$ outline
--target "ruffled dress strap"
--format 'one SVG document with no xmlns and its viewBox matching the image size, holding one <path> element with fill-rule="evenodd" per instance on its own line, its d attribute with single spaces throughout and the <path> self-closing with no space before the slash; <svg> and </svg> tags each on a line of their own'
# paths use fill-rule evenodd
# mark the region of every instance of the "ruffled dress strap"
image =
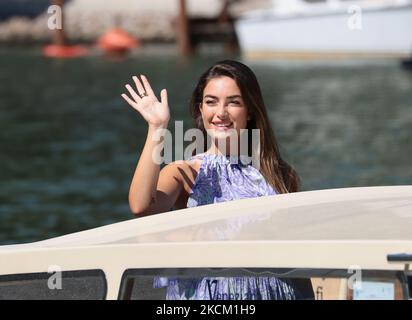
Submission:
<svg viewBox="0 0 412 320">
<path fill-rule="evenodd" d="M 187 207 L 192 207 L 214 203 L 223 202 L 239 199 L 250 198 L 278 194 L 266 180 L 259 170 L 248 163 L 247 159 L 237 156 L 229 156 L 203 153 L 192 157 L 192 159 L 201 159 L 202 162 L 193 186 L 188 198 Z"/>
</svg>

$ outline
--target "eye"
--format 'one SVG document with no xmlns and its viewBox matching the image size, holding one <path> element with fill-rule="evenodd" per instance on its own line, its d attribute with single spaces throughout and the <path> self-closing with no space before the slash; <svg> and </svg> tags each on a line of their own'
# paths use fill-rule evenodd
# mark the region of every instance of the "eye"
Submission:
<svg viewBox="0 0 412 320">
<path fill-rule="evenodd" d="M 234 100 L 232 101 L 230 101 L 229 104 L 231 104 L 240 105 L 240 101 Z"/>
<path fill-rule="evenodd" d="M 216 101 L 214 100 L 207 100 L 205 103 L 208 105 L 212 105 L 216 104 Z"/>
</svg>

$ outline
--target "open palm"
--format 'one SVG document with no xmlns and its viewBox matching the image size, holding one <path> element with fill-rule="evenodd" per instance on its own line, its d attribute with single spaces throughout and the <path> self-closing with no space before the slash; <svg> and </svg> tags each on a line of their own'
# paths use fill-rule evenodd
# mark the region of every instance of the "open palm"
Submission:
<svg viewBox="0 0 412 320">
<path fill-rule="evenodd" d="M 140 113 L 149 125 L 158 126 L 166 126 L 170 118 L 170 114 L 167 97 L 167 92 L 164 88 L 161 92 L 161 100 L 159 101 L 153 91 L 146 77 L 141 74 L 141 80 L 136 76 L 132 77 L 136 86 L 137 92 L 128 84 L 125 86 L 132 98 L 131 98 L 126 94 L 121 95 L 126 101 L 131 106 Z"/>
</svg>

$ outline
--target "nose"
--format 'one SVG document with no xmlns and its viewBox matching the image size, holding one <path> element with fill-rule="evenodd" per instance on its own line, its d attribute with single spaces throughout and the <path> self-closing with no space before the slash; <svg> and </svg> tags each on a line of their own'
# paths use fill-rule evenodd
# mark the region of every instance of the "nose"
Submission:
<svg viewBox="0 0 412 320">
<path fill-rule="evenodd" d="M 227 117 L 228 113 L 227 106 L 223 103 L 221 103 L 221 105 L 220 103 L 216 112 L 216 114 L 219 118 L 223 118 Z"/>
</svg>

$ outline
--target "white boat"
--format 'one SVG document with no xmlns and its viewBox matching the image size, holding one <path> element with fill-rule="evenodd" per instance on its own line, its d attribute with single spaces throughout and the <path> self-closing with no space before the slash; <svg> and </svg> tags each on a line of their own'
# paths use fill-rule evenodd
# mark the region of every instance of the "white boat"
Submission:
<svg viewBox="0 0 412 320">
<path fill-rule="evenodd" d="M 180 210 L 131 220 L 43 241 L 25 244 L 0 246 L 0 299 L 160 299 L 165 297 L 164 289 L 153 289 L 153 277 L 190 278 L 208 276 L 255 276 L 262 275 L 298 279 L 311 279 L 316 299 L 409 299 L 408 279 L 411 275 L 408 267 L 412 260 L 412 186 L 395 186 L 320 190 L 240 200 Z"/>
<path fill-rule="evenodd" d="M 388 58 L 403 58 L 412 55 L 412 0 L 357 0 L 353 1 L 333 0 L 272 0 L 272 9 L 264 9 L 247 12 L 234 23 L 241 50 L 245 58 Z"/>
</svg>

